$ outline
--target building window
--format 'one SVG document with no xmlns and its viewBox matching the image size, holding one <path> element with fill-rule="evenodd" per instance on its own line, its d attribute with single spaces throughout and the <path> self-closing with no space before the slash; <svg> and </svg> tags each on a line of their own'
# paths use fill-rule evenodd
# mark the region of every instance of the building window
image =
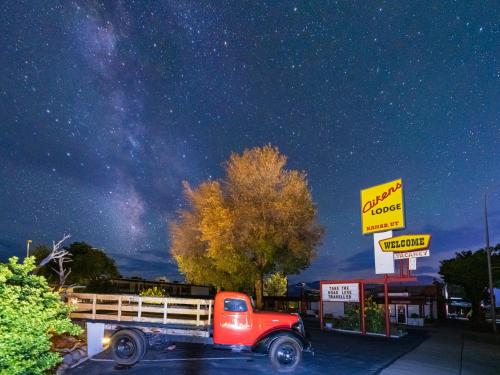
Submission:
<svg viewBox="0 0 500 375">
<path fill-rule="evenodd" d="M 235 312 L 246 312 L 247 310 L 247 306 L 245 301 L 240 299 L 231 299 L 229 298 L 224 300 L 224 311 Z"/>
<path fill-rule="evenodd" d="M 415 317 L 420 317 L 420 310 L 419 305 L 408 305 L 408 315 L 410 318 Z"/>
</svg>

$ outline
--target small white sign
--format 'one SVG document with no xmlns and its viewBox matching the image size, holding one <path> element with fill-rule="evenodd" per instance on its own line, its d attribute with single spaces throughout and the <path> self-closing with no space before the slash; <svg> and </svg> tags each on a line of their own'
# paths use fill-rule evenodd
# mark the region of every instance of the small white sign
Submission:
<svg viewBox="0 0 500 375">
<path fill-rule="evenodd" d="M 390 274 L 394 273 L 394 258 L 392 252 L 384 252 L 380 246 L 379 241 L 392 237 L 392 231 L 387 231 L 373 234 L 374 246 L 375 270 L 375 274 Z"/>
<path fill-rule="evenodd" d="M 417 269 L 417 258 L 409 258 L 409 268 L 407 269 L 414 271 Z"/>
<path fill-rule="evenodd" d="M 322 300 L 329 302 L 359 302 L 359 283 L 341 283 L 339 284 L 322 284 Z"/>
<path fill-rule="evenodd" d="M 402 259 L 406 259 L 422 257 L 427 257 L 430 255 L 430 251 L 427 249 L 428 250 L 423 250 L 408 252 L 398 253 L 394 253 L 394 258 L 395 260 Z"/>
</svg>

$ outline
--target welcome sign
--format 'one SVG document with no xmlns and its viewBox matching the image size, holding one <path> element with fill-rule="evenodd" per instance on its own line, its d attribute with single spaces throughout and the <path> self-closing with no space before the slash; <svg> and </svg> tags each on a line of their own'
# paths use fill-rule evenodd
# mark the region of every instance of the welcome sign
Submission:
<svg viewBox="0 0 500 375">
<path fill-rule="evenodd" d="M 359 302 L 359 283 L 342 283 L 338 284 L 322 284 L 322 300 L 330 302 Z"/>
<path fill-rule="evenodd" d="M 366 234 L 405 228 L 403 197 L 403 188 L 402 179 L 398 179 L 387 183 L 361 190 L 361 203 L 362 233 Z"/>
<path fill-rule="evenodd" d="M 413 234 L 409 235 L 404 235 L 381 240 L 379 242 L 382 251 L 387 252 L 409 252 L 419 250 L 429 249 L 429 247 L 431 236 L 430 234 Z"/>
</svg>

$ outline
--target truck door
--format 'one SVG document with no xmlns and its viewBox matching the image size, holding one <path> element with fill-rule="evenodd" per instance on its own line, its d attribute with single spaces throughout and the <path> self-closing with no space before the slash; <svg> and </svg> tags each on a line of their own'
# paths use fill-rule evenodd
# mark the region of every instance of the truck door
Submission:
<svg viewBox="0 0 500 375">
<path fill-rule="evenodd" d="M 250 335 L 252 326 L 251 315 L 251 307 L 248 306 L 246 300 L 238 298 L 224 298 L 223 309 L 220 315 L 219 326 L 214 329 L 219 330 L 216 344 L 229 345 L 250 345 L 252 344 Z"/>
</svg>

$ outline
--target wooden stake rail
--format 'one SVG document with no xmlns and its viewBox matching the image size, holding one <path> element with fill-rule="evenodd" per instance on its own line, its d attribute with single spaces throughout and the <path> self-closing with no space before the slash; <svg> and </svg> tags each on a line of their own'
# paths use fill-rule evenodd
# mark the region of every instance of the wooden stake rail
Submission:
<svg viewBox="0 0 500 375">
<path fill-rule="evenodd" d="M 82 293 L 73 293 L 68 296 L 68 303 L 74 306 L 74 311 L 70 314 L 71 318 L 95 320 L 173 324 L 191 325 L 201 327 L 210 326 L 212 317 L 213 305 L 213 300 L 203 299 L 144 297 L 133 295 L 113 295 Z"/>
</svg>

